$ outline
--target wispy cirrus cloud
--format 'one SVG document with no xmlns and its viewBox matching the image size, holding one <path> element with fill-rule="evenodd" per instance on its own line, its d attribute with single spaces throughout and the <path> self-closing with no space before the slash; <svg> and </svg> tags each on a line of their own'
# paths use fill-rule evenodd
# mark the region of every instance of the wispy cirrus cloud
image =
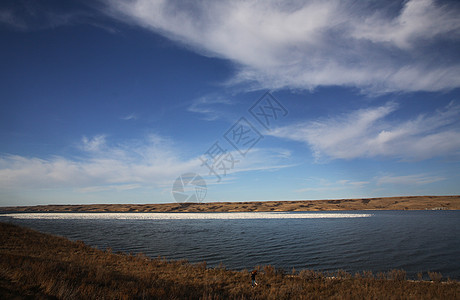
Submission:
<svg viewBox="0 0 460 300">
<path fill-rule="evenodd" d="M 115 27 L 111 26 L 104 14 L 101 14 L 96 7 L 100 7 L 100 3 L 93 1 L 88 2 L 84 1 L 60 1 L 56 2 L 50 1 L 2 1 L 0 4 L 0 26 L 5 26 L 20 31 L 33 31 L 42 30 L 64 26 L 70 26 L 80 24 L 87 24 L 107 31 L 111 33 L 117 33 L 118 31 Z"/>
<path fill-rule="evenodd" d="M 129 113 L 131 114 L 126 115 L 120 118 L 123 120 L 127 121 L 132 120 L 136 120 L 138 119 L 138 115 L 134 113 Z"/>
<path fill-rule="evenodd" d="M 395 185 L 424 185 L 433 183 L 446 180 L 446 178 L 441 176 L 435 176 L 428 174 L 411 174 L 409 175 L 389 175 L 377 176 L 376 181 L 377 185 L 388 185 L 386 184 Z"/>
<path fill-rule="evenodd" d="M 145 141 L 133 141 L 122 144 L 109 144 L 104 135 L 99 135 L 89 138 L 83 137 L 79 147 L 82 151 L 79 159 L 66 158 L 57 156 L 46 159 L 34 157 L 30 158 L 16 155 L 3 155 L 0 159 L 0 187 L 9 189 L 24 188 L 73 188 L 83 191 L 117 189 L 121 186 L 134 188 L 139 185 L 143 186 L 156 187 L 168 185 L 181 173 L 188 172 L 199 166 L 199 158 L 180 159 L 181 155 L 174 148 L 169 140 L 153 135 L 147 137 Z"/>
<path fill-rule="evenodd" d="M 396 104 L 391 102 L 382 106 L 356 110 L 344 115 L 310 121 L 277 128 L 266 134 L 278 137 L 303 142 L 311 148 L 316 159 L 350 159 L 366 157 L 391 157 L 406 160 L 420 160 L 434 157 L 447 156 L 453 156 L 457 157 L 460 153 L 460 106 L 452 101 L 448 106 L 429 114 L 421 114 L 409 120 L 401 121 L 390 121 L 388 117 L 399 108 Z"/>
<path fill-rule="evenodd" d="M 108 191 L 116 192 L 143 188 L 164 190 L 168 191 L 175 179 L 181 174 L 190 172 L 199 173 L 213 184 L 217 178 L 205 167 L 199 155 L 184 160 L 184 155 L 171 140 L 157 135 L 151 135 L 142 140 L 133 140 L 118 144 L 112 142 L 104 135 L 98 135 L 91 137 L 83 137 L 77 148 L 81 150 L 80 156 L 76 158 L 68 158 L 57 156 L 49 158 L 27 157 L 16 155 L 0 155 L 0 188 L 6 191 L 12 191 L 58 189 L 69 189 L 74 192 L 87 194 Z M 235 179 L 237 174 L 242 172 L 275 170 L 292 166 L 289 162 L 290 152 L 284 149 L 254 148 L 246 158 L 242 159 L 237 151 L 229 152 L 235 157 L 235 163 L 231 166 L 227 164 L 226 177 L 217 165 L 214 170 L 222 175 L 222 181 L 230 181 Z"/>
<path fill-rule="evenodd" d="M 387 174 L 375 176 L 364 181 L 360 181 L 348 179 L 342 179 L 334 181 L 323 178 L 308 178 L 308 187 L 303 187 L 296 190 L 294 192 L 302 194 L 307 193 L 318 193 L 339 192 L 338 196 L 342 192 L 348 192 L 361 197 L 370 191 L 379 189 L 386 186 L 386 187 L 397 186 L 404 189 L 408 188 L 410 189 L 415 187 L 428 186 L 434 183 L 447 180 L 447 178 L 443 176 L 427 173 L 416 173 L 414 174 L 397 175 L 395 174 Z M 391 191 L 389 194 L 394 195 Z"/>
<path fill-rule="evenodd" d="M 104 135 L 97 135 L 90 138 L 83 136 L 80 144 L 80 148 L 85 151 L 88 152 L 99 152 L 103 150 L 103 149 L 106 145 L 106 136 Z"/>
<path fill-rule="evenodd" d="M 306 187 L 295 190 L 296 193 L 320 192 L 341 191 L 347 191 L 355 189 L 359 190 L 371 183 L 370 181 L 355 181 L 347 179 L 343 179 L 332 182 L 328 180 L 320 178 L 312 178 L 312 180 L 316 182 L 314 186 Z"/>
<path fill-rule="evenodd" d="M 1 10 L 0 11 L 0 23 L 19 30 L 24 30 L 28 27 L 27 26 L 24 20 L 23 20 L 17 16 L 15 14 L 11 9 L 7 9 L 5 8 Z"/>
<path fill-rule="evenodd" d="M 228 111 L 223 108 L 234 103 L 226 98 L 222 98 L 221 96 L 215 96 L 207 95 L 209 96 L 204 96 L 194 100 L 190 106 L 188 107 L 188 111 L 199 114 L 201 115 L 203 120 L 212 121 L 222 118 Z"/>
<path fill-rule="evenodd" d="M 116 32 L 108 22 L 109 18 L 143 27 L 176 41 L 201 54 L 230 60 L 235 63 L 236 75 L 228 81 L 229 84 L 248 83 L 255 89 L 273 89 L 290 88 L 313 89 L 319 86 L 337 86 L 356 87 L 365 93 L 376 94 L 393 92 L 428 91 L 443 91 L 460 87 L 460 57 L 457 52 L 460 41 L 460 5 L 453 1 L 418 0 L 388 2 L 296 0 L 287 2 L 270 1 L 199 1 L 191 2 L 156 0 L 100 0 L 93 2 L 56 6 L 50 6 L 45 3 L 26 2 L 22 5 L 0 6 L 0 23 L 19 30 L 34 30 L 74 24 L 89 24 Z"/>
<path fill-rule="evenodd" d="M 61 10 L 46 4 L 45 2 L 39 3 L 26 1 L 19 3 L 15 3 L 15 5 L 8 6 L 8 2 L 0 4 L 0 23 L 14 29 L 23 31 L 36 30 L 56 27 L 73 24 L 77 23 L 89 17 L 89 13 L 81 10 Z"/>
<path fill-rule="evenodd" d="M 457 6 L 452 7 L 450 3 L 440 1 L 436 2 L 431 0 L 419 0 L 417 1 L 407 1 L 404 5 L 400 13 L 389 22 L 388 17 L 377 12 L 366 17 L 363 24 L 355 29 L 354 36 L 358 38 L 363 38 L 378 43 L 386 42 L 391 43 L 400 48 L 412 48 L 417 45 L 417 41 L 434 39 L 439 36 L 454 40 L 460 38 L 460 27 Z"/>
<path fill-rule="evenodd" d="M 238 71 L 231 83 L 252 82 L 258 88 L 292 88 L 311 89 L 318 86 L 331 85 L 357 87 L 367 93 L 449 90 L 460 86 L 460 56 L 452 49 L 457 49 L 460 41 L 460 5 L 450 1 L 414 0 L 402 2 L 310 1 L 199 1 L 194 2 L 135 0 L 103 0 L 106 5 L 105 12 L 116 19 L 143 27 L 177 41 L 203 54 L 228 59 L 236 63 Z"/>
</svg>

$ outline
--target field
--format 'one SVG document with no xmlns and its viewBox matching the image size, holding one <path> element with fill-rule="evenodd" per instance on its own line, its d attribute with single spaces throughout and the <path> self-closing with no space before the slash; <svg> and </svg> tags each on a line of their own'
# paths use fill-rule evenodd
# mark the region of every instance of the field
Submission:
<svg viewBox="0 0 460 300">
<path fill-rule="evenodd" d="M 260 266 L 257 278 L 259 285 L 252 289 L 249 274 L 250 270 L 238 271 L 227 270 L 224 266 L 208 268 L 205 262 L 198 264 L 191 264 L 185 261 L 170 261 L 160 258 L 151 259 L 141 254 L 114 253 L 109 249 L 101 250 L 89 247 L 80 241 L 73 242 L 61 237 L 44 234 L 30 229 L 0 222 L 0 299 L 7 299 L 200 299 L 458 299 L 460 291 L 460 282 L 445 279 L 438 273 L 430 273 L 420 274 L 419 280 L 407 280 L 403 270 L 394 270 L 387 273 L 373 274 L 365 271 L 357 274 L 349 274 L 343 271 L 328 274 L 307 270 L 285 272 L 269 266 Z M 421 280 L 426 277 L 432 280 Z"/>
<path fill-rule="evenodd" d="M 451 209 L 456 210 L 460 209 L 460 196 L 421 196 L 354 199 L 322 200 L 282 201 L 231 202 L 192 203 L 182 204 L 175 203 L 161 204 L 102 204 L 80 205 L 51 205 L 29 206 L 7 207 L 0 207 L 0 211 L 34 211 L 41 212 L 52 211 L 56 212 L 69 211 L 104 212 L 249 212 L 253 211 L 257 212 L 278 211 L 320 211 L 343 210 L 413 210 L 436 209 Z"/>
</svg>

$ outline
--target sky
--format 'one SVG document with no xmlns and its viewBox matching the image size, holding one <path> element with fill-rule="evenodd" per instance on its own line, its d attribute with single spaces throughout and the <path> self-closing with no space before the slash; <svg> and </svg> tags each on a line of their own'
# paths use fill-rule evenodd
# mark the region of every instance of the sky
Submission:
<svg viewBox="0 0 460 300">
<path fill-rule="evenodd" d="M 178 201 L 222 202 L 229 201 L 303 200 L 428 195 L 460 195 L 460 3 L 453 1 L 410 0 L 406 1 L 169 1 L 131 0 L 51 1 L 6 0 L 0 2 L 0 206 L 54 204 L 123 203 L 168 203 Z M 196 195 L 194 199 L 175 196 Z"/>
</svg>

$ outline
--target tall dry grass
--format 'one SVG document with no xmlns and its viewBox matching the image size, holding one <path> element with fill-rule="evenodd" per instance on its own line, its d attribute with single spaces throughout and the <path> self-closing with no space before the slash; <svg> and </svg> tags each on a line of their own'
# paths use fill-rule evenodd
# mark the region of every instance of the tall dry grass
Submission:
<svg viewBox="0 0 460 300">
<path fill-rule="evenodd" d="M 170 261 L 160 258 L 152 259 L 141 254 L 137 255 L 114 253 L 109 249 L 104 251 L 92 248 L 81 242 L 72 242 L 64 238 L 45 234 L 6 223 L 0 223 L 0 298 L 29 298 L 48 299 L 52 298 L 65 299 L 457 299 L 460 294 L 460 284 L 456 281 L 441 281 L 439 273 L 429 273 L 433 281 L 408 281 L 404 271 L 398 270 L 374 275 L 370 271 L 352 275 L 342 270 L 329 274 L 307 270 L 292 270 L 289 274 L 272 266 L 260 266 L 257 278 L 259 286 L 252 288 L 248 271 L 231 271 L 222 266 L 215 268 L 208 268 L 205 263 L 191 264 L 186 261 Z"/>
</svg>

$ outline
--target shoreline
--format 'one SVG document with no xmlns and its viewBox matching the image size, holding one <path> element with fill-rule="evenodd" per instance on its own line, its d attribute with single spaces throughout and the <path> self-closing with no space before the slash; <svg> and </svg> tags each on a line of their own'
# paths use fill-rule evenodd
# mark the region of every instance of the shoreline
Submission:
<svg viewBox="0 0 460 300">
<path fill-rule="evenodd" d="M 233 202 L 218 202 L 190 203 L 182 204 L 176 203 L 154 204 L 94 204 L 72 205 L 52 205 L 20 206 L 0 207 L 0 212 L 278 212 L 301 211 L 333 211 L 374 210 L 460 210 L 460 195 L 452 196 L 411 196 L 347 199 L 325 200 L 305 200 L 271 201 Z"/>
<path fill-rule="evenodd" d="M 388 298 L 389 295 L 399 299 L 454 299 L 460 289 L 460 281 L 443 279 L 440 273 L 423 273 L 432 280 L 408 280 L 403 270 L 391 270 L 385 273 L 374 274 L 364 271 L 353 275 L 342 270 L 331 273 L 324 273 L 307 269 L 289 272 L 269 266 L 254 266 L 259 272 L 257 279 L 259 286 L 251 288 L 249 270 L 238 271 L 226 269 L 223 265 L 213 268 L 207 266 L 205 262 L 193 264 L 183 260 L 177 261 L 169 261 L 163 258 L 152 259 L 142 254 L 112 253 L 110 248 L 102 250 L 88 246 L 80 241 L 71 241 L 63 237 L 43 233 L 27 228 L 0 221 L 0 298 L 44 298 L 55 297 L 60 299 L 103 298 L 140 298 L 169 299 L 173 298 L 188 299 L 325 299 L 329 298 L 342 299 Z"/>
</svg>

